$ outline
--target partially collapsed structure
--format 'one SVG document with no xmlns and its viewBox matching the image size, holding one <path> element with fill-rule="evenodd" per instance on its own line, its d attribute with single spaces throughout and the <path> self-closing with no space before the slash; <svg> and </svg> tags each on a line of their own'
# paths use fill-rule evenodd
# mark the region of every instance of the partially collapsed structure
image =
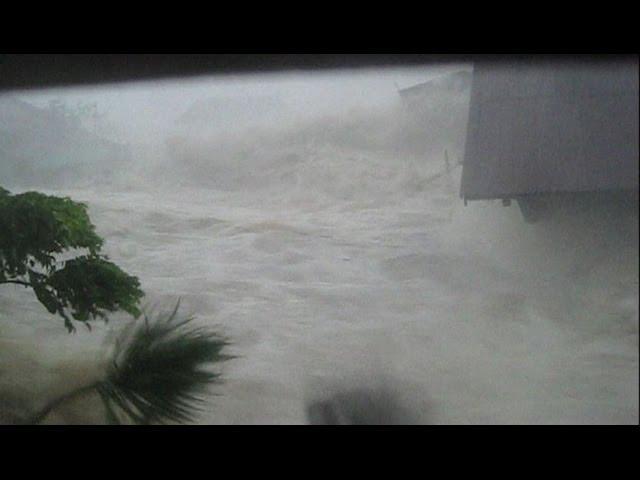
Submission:
<svg viewBox="0 0 640 480">
<path fill-rule="evenodd" d="M 407 129 L 406 142 L 423 145 L 420 154 L 426 157 L 441 156 L 444 148 L 456 162 L 462 159 L 464 148 L 464 142 L 468 120 L 469 98 L 472 76 L 471 68 L 468 68 L 440 75 L 425 82 L 406 88 L 397 90 L 406 112 L 408 121 L 405 125 Z"/>
</svg>

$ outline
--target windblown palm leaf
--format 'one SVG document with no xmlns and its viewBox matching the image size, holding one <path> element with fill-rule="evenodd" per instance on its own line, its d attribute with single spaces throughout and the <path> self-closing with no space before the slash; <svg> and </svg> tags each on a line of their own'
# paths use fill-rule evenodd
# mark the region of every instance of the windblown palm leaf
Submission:
<svg viewBox="0 0 640 480">
<path fill-rule="evenodd" d="M 152 320 L 145 314 L 139 319 L 132 322 L 121 334 L 117 341 L 113 359 L 105 380 L 96 385 L 96 389 L 104 402 L 110 423 L 121 423 L 122 414 L 136 424 L 145 424 L 175 422 L 182 423 L 194 420 L 194 416 L 201 408 L 209 386 L 220 382 L 220 374 L 206 368 L 234 357 L 223 353 L 228 341 L 208 328 L 192 325 L 193 318 L 178 319 L 178 304 L 175 308 L 170 314 L 158 314 Z"/>
</svg>

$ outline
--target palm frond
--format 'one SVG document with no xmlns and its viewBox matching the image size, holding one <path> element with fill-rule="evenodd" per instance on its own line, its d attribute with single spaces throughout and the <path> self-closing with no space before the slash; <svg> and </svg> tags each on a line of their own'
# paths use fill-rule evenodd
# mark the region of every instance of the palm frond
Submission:
<svg viewBox="0 0 640 480">
<path fill-rule="evenodd" d="M 221 381 L 220 373 L 212 370 L 213 366 L 234 357 L 223 352 L 230 342 L 209 328 L 193 325 L 193 317 L 179 318 L 178 312 L 179 302 L 171 313 L 161 313 L 150 318 L 146 313 L 126 327 L 117 339 L 112 362 L 108 370 L 106 378 L 96 387 L 105 405 L 110 423 L 121 423 L 122 416 L 137 424 L 149 424 L 174 422 L 183 423 L 193 421 L 197 412 L 201 410 L 210 386 Z"/>
</svg>

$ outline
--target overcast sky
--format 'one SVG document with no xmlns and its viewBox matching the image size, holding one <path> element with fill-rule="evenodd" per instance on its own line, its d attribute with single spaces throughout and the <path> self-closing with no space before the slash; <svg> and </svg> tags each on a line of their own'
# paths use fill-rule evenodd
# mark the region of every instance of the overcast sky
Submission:
<svg viewBox="0 0 640 480">
<path fill-rule="evenodd" d="M 416 69 L 368 70 L 330 72 L 273 74 L 203 77 L 181 80 L 113 84 L 108 86 L 41 90 L 17 93 L 18 98 L 45 107 L 51 99 L 60 99 L 72 107 L 80 102 L 97 103 L 99 111 L 106 114 L 109 121 L 118 126 L 128 141 L 135 141 L 151 134 L 166 134 L 175 127 L 177 118 L 199 99 L 216 98 L 245 98 L 269 96 L 279 99 L 287 109 L 305 114 L 339 112 L 357 106 L 376 106 L 398 101 L 397 89 L 414 85 L 444 73 L 469 67 L 458 65 L 441 65 Z"/>
</svg>

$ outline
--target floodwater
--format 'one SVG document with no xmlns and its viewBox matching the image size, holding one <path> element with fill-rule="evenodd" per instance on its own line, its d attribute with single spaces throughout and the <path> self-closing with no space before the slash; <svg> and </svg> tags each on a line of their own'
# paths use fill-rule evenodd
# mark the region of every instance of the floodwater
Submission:
<svg viewBox="0 0 640 480">
<path fill-rule="evenodd" d="M 179 297 L 183 311 L 227 334 L 237 358 L 223 365 L 224 383 L 218 386 L 197 422 L 207 424 L 305 424 L 305 402 L 348 387 L 386 388 L 414 413 L 418 423 L 453 424 L 629 424 L 638 422 L 638 210 L 592 208 L 576 213 L 561 213 L 544 223 L 526 224 L 516 206 L 504 207 L 498 202 L 471 202 L 465 207 L 458 195 L 462 139 L 442 139 L 421 150 L 400 147 L 396 109 L 351 112 L 348 122 L 322 116 L 304 124 L 263 130 L 250 137 L 203 138 L 175 137 L 163 145 L 165 158 L 151 173 L 140 168 L 126 172 L 125 181 L 40 190 L 86 202 L 99 234 L 105 238 L 105 252 L 126 271 L 139 277 L 149 305 L 170 308 Z M 1 345 L 0 385 L 8 411 L 29 411 L 53 396 L 100 374 L 100 354 L 107 329 L 126 319 L 117 315 L 107 327 L 96 321 L 93 331 L 67 335 L 60 319 L 50 317 L 26 289 L 3 285 L 0 314 Z M 95 399 L 86 398 L 53 414 L 48 423 L 102 423 L 102 411 Z M 444 161 L 445 148 L 452 166 L 447 174 Z"/>
</svg>

